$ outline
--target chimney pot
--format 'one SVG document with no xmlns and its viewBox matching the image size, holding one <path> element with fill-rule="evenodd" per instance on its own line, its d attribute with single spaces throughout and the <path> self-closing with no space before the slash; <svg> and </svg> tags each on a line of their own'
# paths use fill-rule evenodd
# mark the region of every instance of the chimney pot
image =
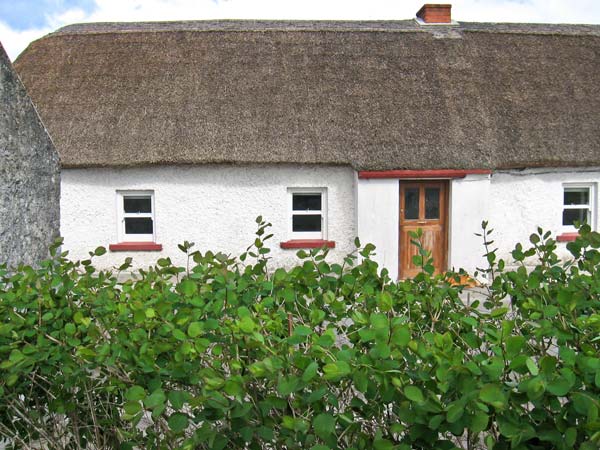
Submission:
<svg viewBox="0 0 600 450">
<path fill-rule="evenodd" d="M 417 13 L 417 18 L 421 19 L 425 24 L 449 24 L 452 22 L 451 17 L 451 4 L 424 4 L 421 8 Z"/>
</svg>

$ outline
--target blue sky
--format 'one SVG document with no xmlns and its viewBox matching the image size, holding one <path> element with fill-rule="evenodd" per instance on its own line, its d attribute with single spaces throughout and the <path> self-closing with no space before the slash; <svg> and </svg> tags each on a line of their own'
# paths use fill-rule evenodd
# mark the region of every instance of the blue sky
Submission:
<svg viewBox="0 0 600 450">
<path fill-rule="evenodd" d="M 32 41 L 65 25 L 80 22 L 226 19 L 304 19 L 345 20 L 410 19 L 426 0 L 0 0 L 0 41 L 12 60 Z M 453 5 L 453 18 L 459 21 L 574 23 L 600 24 L 600 0 L 446 0 Z"/>
<path fill-rule="evenodd" d="M 21 31 L 33 28 L 42 28 L 47 25 L 48 17 L 49 16 L 62 14 L 71 9 L 77 8 L 89 13 L 93 11 L 95 7 L 95 0 L 26 0 L 16 1 L 0 0 L 0 17 L 3 22 L 15 30 Z"/>
</svg>

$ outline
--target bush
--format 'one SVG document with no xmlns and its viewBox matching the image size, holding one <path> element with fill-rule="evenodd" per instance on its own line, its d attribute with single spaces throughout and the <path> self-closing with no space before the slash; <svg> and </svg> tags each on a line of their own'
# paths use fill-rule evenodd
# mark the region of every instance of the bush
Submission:
<svg viewBox="0 0 600 450">
<path fill-rule="evenodd" d="M 54 257 L 37 268 L 23 267 L 12 273 L 0 270 L 0 433 L 18 448 L 85 448 L 280 449 L 427 449 L 478 448 L 501 449 L 595 449 L 600 438 L 600 360 L 599 355 L 600 235 L 583 226 L 579 238 L 568 246 L 574 259 L 564 264 L 555 256 L 556 242 L 541 230 L 530 237 L 530 249 L 517 244 L 512 256 L 521 266 L 509 272 L 491 249 L 490 231 L 484 222 L 483 237 L 490 266 L 482 271 L 492 278 L 483 303 L 461 301 L 460 274 L 434 275 L 429 255 L 421 248 L 415 260 L 424 270 L 412 280 L 394 282 L 369 258 L 375 248 L 370 243 L 346 258 L 344 264 L 328 263 L 326 249 L 298 252 L 299 264 L 290 270 L 268 268 L 267 224 L 259 218 L 256 243 L 238 259 L 222 254 L 193 252 L 190 242 L 180 246 L 193 264 L 175 268 L 167 258 L 130 280 L 118 282 L 120 272 L 129 268 L 130 260 L 113 273 L 95 270 L 91 260 L 106 251 L 99 247 L 86 261 L 72 262 L 53 248 Z M 534 270 L 526 270 L 526 259 L 536 258 Z"/>
</svg>

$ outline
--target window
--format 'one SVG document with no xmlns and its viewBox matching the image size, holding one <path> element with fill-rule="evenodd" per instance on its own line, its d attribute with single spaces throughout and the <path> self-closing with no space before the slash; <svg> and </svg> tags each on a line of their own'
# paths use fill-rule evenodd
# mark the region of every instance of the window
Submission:
<svg viewBox="0 0 600 450">
<path fill-rule="evenodd" d="M 154 218 L 154 197 L 152 191 L 118 191 L 119 240 L 122 242 L 154 242 L 155 233 Z"/>
<path fill-rule="evenodd" d="M 575 222 L 586 223 L 594 228 L 594 186 L 591 184 L 568 184 L 564 186 L 563 202 L 562 221 L 563 230 L 568 231 L 575 231 Z"/>
<path fill-rule="evenodd" d="M 326 230 L 327 226 L 326 209 L 327 202 L 325 188 L 295 188 L 289 190 L 290 204 L 290 234 L 292 239 L 312 239 L 323 240 L 327 239 L 327 234 Z"/>
</svg>

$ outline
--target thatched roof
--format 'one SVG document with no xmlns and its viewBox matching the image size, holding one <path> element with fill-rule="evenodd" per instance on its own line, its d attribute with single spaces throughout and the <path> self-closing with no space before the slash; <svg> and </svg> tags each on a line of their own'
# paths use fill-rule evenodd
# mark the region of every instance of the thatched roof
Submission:
<svg viewBox="0 0 600 450">
<path fill-rule="evenodd" d="M 462 23 L 457 26 L 422 26 L 412 20 L 387 22 L 293 22 L 237 21 L 83 24 L 66 27 L 31 44 L 15 64 L 61 155 L 63 167 L 130 166 L 157 164 L 252 163 L 296 163 L 349 164 L 358 169 L 508 168 L 517 167 L 600 165 L 600 26 Z"/>
</svg>

